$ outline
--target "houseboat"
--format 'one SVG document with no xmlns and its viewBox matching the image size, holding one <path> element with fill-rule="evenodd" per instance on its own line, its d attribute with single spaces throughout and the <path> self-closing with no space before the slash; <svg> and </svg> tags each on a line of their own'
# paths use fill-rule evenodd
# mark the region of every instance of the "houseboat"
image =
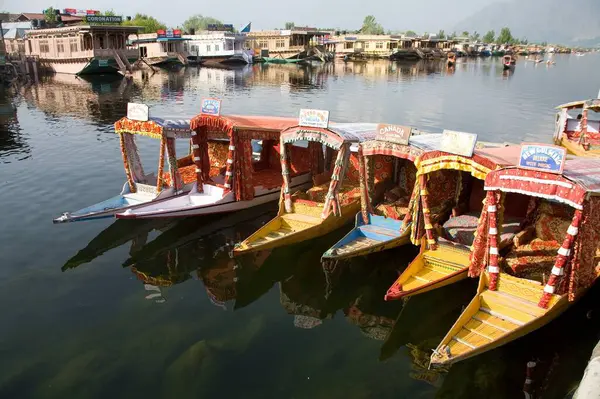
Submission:
<svg viewBox="0 0 600 399">
<path fill-rule="evenodd" d="M 565 147 L 569 153 L 581 156 L 589 156 L 596 157 L 600 156 L 600 120 L 598 113 L 600 113 L 600 99 L 591 99 L 589 100 L 577 101 L 564 104 L 556 108 L 559 110 L 556 117 L 556 125 L 554 137 L 554 143 L 561 146 Z M 589 117 L 593 115 L 595 119 Z"/>
<path fill-rule="evenodd" d="M 376 35 L 355 34 L 351 35 L 342 35 L 332 38 L 336 41 L 335 50 L 336 55 L 351 59 L 358 58 L 388 58 L 399 49 L 407 48 L 411 48 L 412 39 L 403 37 L 399 35 Z"/>
<path fill-rule="evenodd" d="M 419 294 L 451 284 L 466 278 L 469 266 L 470 250 L 476 237 L 475 232 L 482 209 L 482 201 L 484 197 L 483 181 L 489 172 L 498 168 L 516 163 L 519 156 L 519 146 L 463 150 L 476 143 L 468 143 L 465 133 L 453 132 L 442 139 L 442 147 L 447 151 L 431 151 L 422 155 L 419 160 L 417 176 L 419 188 L 411 202 L 412 221 L 415 225 L 411 233 L 411 239 L 415 245 L 421 244 L 420 254 L 416 257 L 388 290 L 385 296 L 386 300 L 393 300 Z M 507 215 L 504 219 L 504 228 L 503 245 L 508 245 L 519 225 L 519 215 Z M 464 142 L 460 151 L 452 144 Z"/>
<path fill-rule="evenodd" d="M 247 35 L 230 32 L 214 32 L 208 31 L 200 34 L 188 35 L 182 35 L 185 40 L 183 48 L 190 62 L 194 62 L 201 63 L 208 66 L 233 65 L 242 65 L 252 63 L 252 51 L 244 49 L 244 45 Z"/>
<path fill-rule="evenodd" d="M 184 44 L 188 39 L 182 37 L 181 30 L 167 29 L 169 30 L 159 30 L 155 33 L 140 34 L 134 36 L 130 36 L 130 42 L 133 47 L 139 50 L 139 57 L 147 66 L 154 67 L 182 66 L 188 64 L 188 56 L 185 51 Z"/>
<path fill-rule="evenodd" d="M 188 194 L 116 214 L 116 218 L 129 219 L 196 216 L 236 211 L 278 200 L 282 180 L 279 144 L 280 132 L 298 122 L 292 118 L 248 116 L 228 116 L 220 115 L 220 100 L 206 99 L 214 102 L 201 108 L 207 112 L 198 115 L 191 120 L 193 157 L 195 168 L 192 179 L 193 187 Z M 290 187 L 296 190 L 311 187 L 308 160 L 308 148 L 294 146 Z M 208 142 L 214 140 L 225 140 L 225 146 L 217 151 L 209 151 Z M 210 166 L 224 157 L 225 161 L 214 167 Z M 253 147 L 260 147 L 258 154 L 254 154 Z M 217 109 L 217 114 L 210 114 L 209 110 Z"/>
<path fill-rule="evenodd" d="M 324 41 L 330 36 L 331 32 L 325 31 L 320 31 L 314 28 L 306 28 L 296 27 L 290 30 L 255 31 L 247 33 L 247 47 L 252 50 L 261 57 L 288 59 L 293 58 L 306 58 L 312 55 L 325 55 Z"/>
<path fill-rule="evenodd" d="M 524 144 L 524 160 L 510 167 L 490 172 L 485 181 L 486 198 L 484 208 L 487 212 L 480 219 L 478 229 L 479 235 L 475 243 L 469 273 L 473 277 L 480 276 L 477 292 L 431 356 L 432 365 L 450 364 L 472 357 L 503 345 L 527 334 L 545 325 L 565 311 L 591 287 L 598 277 L 597 258 L 598 238 L 600 234 L 600 172 L 600 161 L 582 158 L 565 160 L 565 150 L 559 155 L 561 147 Z M 526 204 L 526 214 L 519 232 L 504 251 L 499 246 L 503 232 L 500 226 L 503 215 L 522 204 Z M 521 197 L 517 202 L 505 199 L 507 193 Z M 551 346 L 566 344 L 552 341 Z"/>
<path fill-rule="evenodd" d="M 138 27 L 98 25 L 75 25 L 66 27 L 33 30 L 27 31 L 27 36 L 25 50 L 26 55 L 38 58 L 42 67 L 56 73 L 64 73 L 81 75 L 92 74 L 126 73 L 139 58 L 138 50 L 127 48 L 127 38 L 131 35 L 137 35 Z"/>
<path fill-rule="evenodd" d="M 281 161 L 283 180 L 278 215 L 245 240 L 234 247 L 234 255 L 240 255 L 252 252 L 265 250 L 301 242 L 324 235 L 344 225 L 352 220 L 360 209 L 360 204 L 358 143 L 375 138 L 377 124 L 365 123 L 344 123 L 328 124 L 328 112 L 316 110 L 301 110 L 314 113 L 306 119 L 301 111 L 299 124 L 283 131 L 281 135 Z M 295 142 L 308 142 L 312 180 L 312 188 L 305 190 L 294 189 L 291 177 L 294 170 L 289 166 L 290 160 L 294 161 L 294 154 L 290 151 Z M 374 180 L 378 190 L 382 181 L 391 173 L 392 163 L 388 162 L 375 172 Z M 312 123 L 313 118 L 320 123 Z"/>
</svg>

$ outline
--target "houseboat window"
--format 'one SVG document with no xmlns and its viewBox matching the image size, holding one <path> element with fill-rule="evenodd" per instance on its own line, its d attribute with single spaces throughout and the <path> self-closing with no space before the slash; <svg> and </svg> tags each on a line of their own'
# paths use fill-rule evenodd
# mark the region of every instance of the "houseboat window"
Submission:
<svg viewBox="0 0 600 399">
<path fill-rule="evenodd" d="M 147 47 L 145 46 L 140 46 L 140 57 L 145 58 L 147 57 Z"/>
<path fill-rule="evenodd" d="M 261 48 L 268 48 L 268 44 L 266 40 L 260 40 L 258 43 L 258 47 Z"/>
<path fill-rule="evenodd" d="M 368 42 L 366 42 L 364 48 L 367 49 L 370 47 L 370 43 Z"/>
<path fill-rule="evenodd" d="M 41 53 L 48 53 L 49 51 L 49 49 L 48 40 L 40 40 L 39 44 L 40 52 Z"/>
<path fill-rule="evenodd" d="M 377 42 L 376 45 L 376 49 L 383 49 L 383 42 Z"/>
<path fill-rule="evenodd" d="M 161 52 L 167 52 L 167 43 L 163 42 L 159 43 L 161 44 Z"/>
<path fill-rule="evenodd" d="M 211 45 L 207 45 L 206 47 L 206 51 L 209 52 L 213 51 L 211 49 Z"/>
<path fill-rule="evenodd" d="M 195 45 L 192 45 L 191 47 L 191 51 L 193 54 L 197 54 L 199 51 L 199 46 Z"/>
<path fill-rule="evenodd" d="M 70 52 L 78 52 L 78 39 L 76 38 L 70 38 L 69 41 L 70 48 Z"/>
<path fill-rule="evenodd" d="M 220 49 L 219 45 L 215 45 L 215 52 L 219 52 L 220 50 Z"/>
<path fill-rule="evenodd" d="M 285 47 L 285 40 L 277 40 L 276 43 L 276 48 L 281 48 Z"/>
<path fill-rule="evenodd" d="M 344 44 L 344 48 L 347 49 L 353 49 L 354 45 L 354 43 L 352 42 L 347 42 Z"/>
</svg>

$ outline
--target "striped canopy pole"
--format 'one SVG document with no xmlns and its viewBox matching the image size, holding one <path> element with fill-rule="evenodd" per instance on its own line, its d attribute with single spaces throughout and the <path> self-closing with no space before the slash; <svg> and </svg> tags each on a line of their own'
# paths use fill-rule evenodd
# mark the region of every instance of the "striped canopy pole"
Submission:
<svg viewBox="0 0 600 399">
<path fill-rule="evenodd" d="M 419 191 L 419 184 L 415 184 L 409 201 L 408 210 L 402 222 L 401 232 L 407 231 L 406 230 L 411 224 L 413 220 L 413 215 L 414 209 L 416 205 L 416 201 L 418 197 Z"/>
<path fill-rule="evenodd" d="M 125 141 L 124 133 L 119 133 L 120 144 L 124 166 L 125 171 L 128 184 L 130 188 L 130 193 L 136 193 L 137 189 L 134 181 L 132 175 L 129 161 L 128 156 L 127 147 Z"/>
<path fill-rule="evenodd" d="M 427 176 L 426 174 L 422 174 L 419 176 L 420 196 L 424 220 L 426 236 L 428 245 L 431 250 L 436 250 L 438 246 L 434 235 L 433 228 L 431 222 L 430 211 L 428 201 Z"/>
<path fill-rule="evenodd" d="M 197 131 L 193 130 L 191 133 L 192 137 L 191 136 L 192 148 L 192 153 L 193 161 L 196 167 L 196 172 L 197 193 L 203 193 L 202 165 L 201 161 L 199 137 Z"/>
<path fill-rule="evenodd" d="M 284 200 L 284 206 L 287 213 L 292 213 L 292 203 L 290 189 L 290 184 L 288 162 L 287 151 L 287 147 L 282 137 L 280 140 L 280 156 L 281 168 L 283 180 L 282 185 L 282 189 Z"/>
<path fill-rule="evenodd" d="M 161 193 L 163 186 L 163 179 L 164 163 L 166 148 L 166 136 L 163 134 L 162 138 L 161 136 L 160 149 L 159 162 L 157 172 L 157 193 Z"/>
<path fill-rule="evenodd" d="M 588 108 L 584 109 L 582 113 L 582 117 L 580 123 L 580 133 L 579 144 L 583 145 L 587 144 L 587 140 L 588 120 Z"/>
<path fill-rule="evenodd" d="M 169 137 L 166 141 L 166 147 L 169 169 L 170 174 L 173 188 L 176 192 L 180 190 L 183 186 L 183 181 L 179 172 L 177 164 L 176 147 L 175 142 L 175 138 Z"/>
<path fill-rule="evenodd" d="M 334 215 L 336 211 L 337 200 L 336 196 L 339 188 L 340 181 L 343 176 L 344 161 L 346 158 L 346 154 L 347 150 L 346 146 L 342 146 L 338 152 L 333 173 L 332 173 L 330 186 L 327 194 L 323 211 L 321 215 L 322 219 L 326 219 L 329 215 L 333 201 Z"/>
<path fill-rule="evenodd" d="M 494 191 L 488 191 L 486 200 L 488 215 L 489 226 L 488 235 L 488 250 L 489 252 L 488 271 L 490 279 L 489 284 L 489 289 L 493 291 L 497 290 L 497 283 L 500 270 L 499 267 L 498 233 L 498 217 L 496 195 Z"/>
<path fill-rule="evenodd" d="M 550 276 L 544 289 L 544 293 L 538 304 L 539 307 L 543 308 L 547 308 L 550 300 L 555 291 L 556 284 L 560 277 L 564 275 L 564 270 L 569 260 L 571 253 L 571 249 L 579 230 L 579 226 L 582 218 L 582 210 L 576 209 L 571 224 L 567 230 L 567 233 L 562 245 L 559 249 L 555 263 Z"/>
<path fill-rule="evenodd" d="M 367 181 L 368 177 L 366 171 L 365 162 L 365 158 L 363 154 L 362 146 L 359 146 L 358 152 L 359 166 L 359 178 L 361 194 L 361 212 L 364 225 L 367 224 L 369 220 L 369 213 L 372 213 L 371 207 L 371 203 Z"/>
<path fill-rule="evenodd" d="M 225 192 L 226 193 L 230 192 L 232 188 L 233 172 L 233 162 L 235 155 L 235 136 L 233 132 L 232 132 L 230 137 L 230 141 L 228 149 L 228 155 L 226 163 L 226 169 L 224 182 Z"/>
</svg>

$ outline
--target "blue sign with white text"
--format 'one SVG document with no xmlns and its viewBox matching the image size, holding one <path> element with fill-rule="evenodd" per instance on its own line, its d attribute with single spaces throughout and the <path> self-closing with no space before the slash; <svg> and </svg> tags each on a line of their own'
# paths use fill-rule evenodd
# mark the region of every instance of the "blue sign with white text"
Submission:
<svg viewBox="0 0 600 399">
<path fill-rule="evenodd" d="M 551 145 L 535 144 L 523 144 L 521 147 L 521 151 L 519 163 L 519 167 L 522 168 L 547 172 L 552 173 L 561 174 L 563 170 L 566 154 L 566 148 Z"/>
<path fill-rule="evenodd" d="M 217 99 L 203 99 L 202 101 L 201 110 L 201 114 L 211 115 L 216 116 L 220 116 L 221 100 Z"/>
</svg>

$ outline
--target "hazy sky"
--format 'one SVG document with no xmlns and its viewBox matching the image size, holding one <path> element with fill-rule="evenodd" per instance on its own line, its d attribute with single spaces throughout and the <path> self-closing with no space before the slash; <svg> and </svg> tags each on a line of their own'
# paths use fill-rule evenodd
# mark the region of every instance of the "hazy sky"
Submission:
<svg viewBox="0 0 600 399">
<path fill-rule="evenodd" d="M 181 24 L 189 15 L 198 14 L 215 17 L 226 23 L 231 23 L 240 28 L 251 20 L 253 30 L 278 28 L 283 27 L 286 21 L 292 21 L 299 25 L 348 29 L 359 29 L 365 16 L 372 13 L 386 30 L 414 30 L 420 33 L 424 31 L 437 32 L 440 28 L 448 30 L 461 20 L 487 5 L 500 0 L 427 0 L 423 1 L 389 0 L 368 1 L 362 0 L 304 0 L 295 2 L 282 0 L 257 0 L 253 1 L 225 0 L 200 2 L 187 0 L 180 1 L 148 0 L 126 2 L 121 0 L 99 0 L 93 1 L 71 0 L 0 0 L 0 9 L 15 13 L 24 12 L 39 12 L 48 7 L 60 8 L 95 9 L 101 10 L 112 9 L 119 14 L 132 15 L 138 12 L 149 14 L 171 26 Z"/>
</svg>

